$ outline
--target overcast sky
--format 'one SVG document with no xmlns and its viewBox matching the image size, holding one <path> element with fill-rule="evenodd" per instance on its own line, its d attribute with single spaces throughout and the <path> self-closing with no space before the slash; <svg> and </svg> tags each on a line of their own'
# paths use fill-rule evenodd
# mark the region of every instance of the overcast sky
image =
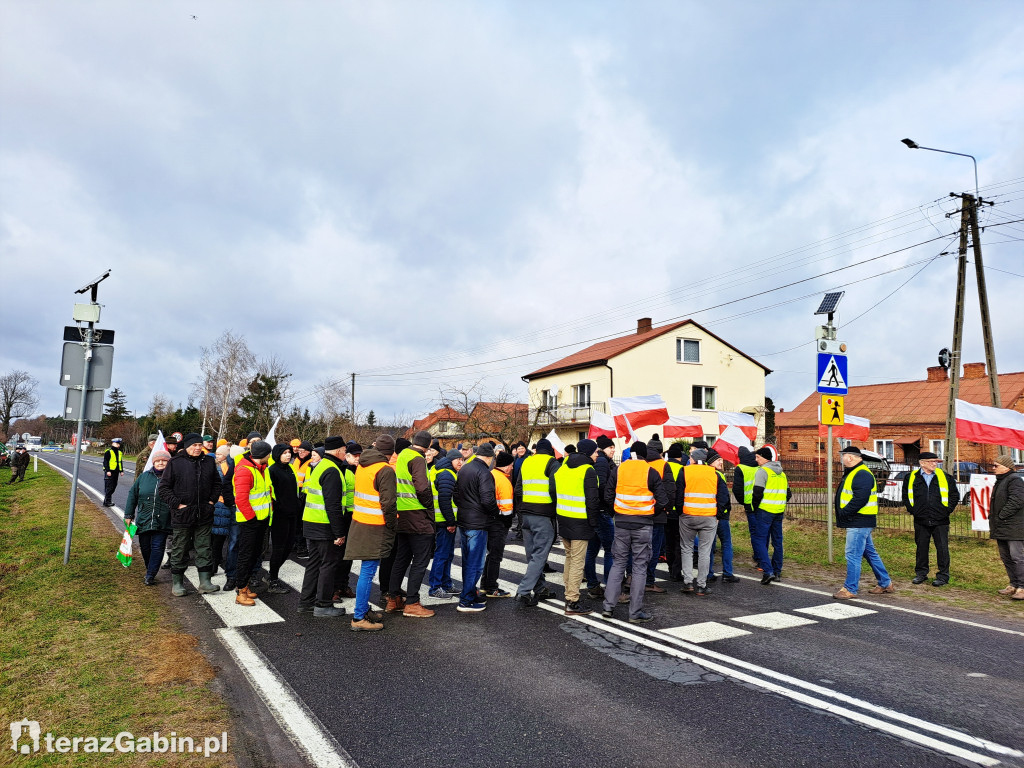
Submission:
<svg viewBox="0 0 1024 768">
<path fill-rule="evenodd" d="M 780 407 L 791 408 L 813 390 L 813 310 L 826 289 L 847 290 L 840 314 L 854 384 L 922 378 L 941 347 L 951 345 L 955 271 L 954 253 L 957 203 L 947 193 L 974 189 L 970 159 L 906 149 L 899 140 L 976 155 L 982 195 L 999 203 L 981 216 L 988 225 L 1024 218 L 1024 22 L 1020 2 L 552 2 L 69 3 L 0 1 L 0 245 L 2 276 L 0 372 L 24 368 L 40 380 L 40 411 L 59 414 L 65 393 L 58 383 L 62 327 L 70 324 L 74 290 L 109 268 L 112 276 L 101 285 L 102 327 L 117 331 L 113 381 L 141 414 L 157 392 L 184 403 L 198 374 L 199 351 L 227 328 L 245 335 L 257 356 L 278 355 L 294 372 L 293 388 L 312 409 L 316 383 L 357 371 L 357 409 L 417 416 L 433 408 L 439 385 L 509 387 L 525 401 L 523 375 L 601 337 L 635 329 L 637 317 L 693 318 L 773 369 L 766 389 Z M 1024 371 L 1024 222 L 986 229 L 983 240 L 999 370 Z M 984 360 L 972 266 L 966 317 L 964 360 Z M 747 298 L 810 277 L 799 285 Z"/>
</svg>

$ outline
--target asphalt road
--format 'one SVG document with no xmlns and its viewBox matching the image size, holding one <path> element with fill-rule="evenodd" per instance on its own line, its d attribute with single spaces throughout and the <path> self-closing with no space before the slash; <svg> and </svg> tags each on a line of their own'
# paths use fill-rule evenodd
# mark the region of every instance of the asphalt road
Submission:
<svg viewBox="0 0 1024 768">
<path fill-rule="evenodd" d="M 189 612 L 192 629 L 209 641 L 218 640 L 243 673 L 228 677 L 227 695 L 260 701 L 309 764 L 347 766 L 719 766 L 775 766 L 853 764 L 861 766 L 1024 765 L 1024 663 L 1024 621 L 1001 620 L 933 605 L 896 595 L 838 603 L 829 597 L 838 584 L 791 582 L 761 587 L 753 569 L 737 562 L 738 584 L 719 584 L 709 598 L 684 597 L 670 582 L 665 595 L 647 595 L 654 622 L 641 626 L 627 624 L 625 605 L 614 619 L 563 616 L 560 600 L 529 609 L 498 599 L 483 614 L 458 614 L 454 604 L 424 599 L 438 614 L 428 621 L 389 616 L 381 633 L 351 633 L 346 619 L 325 620 L 295 613 L 297 594 L 265 597 L 255 609 L 236 608 L 230 594 L 167 600 Z M 507 590 L 519 581 L 526 560 L 521 546 L 510 543 L 502 576 Z M 84 459 L 82 480 L 102 492 L 99 461 Z M 289 561 L 281 576 L 294 587 L 302 580 L 302 561 Z M 114 497 L 121 508 L 134 475 L 126 473 Z M 280 752 L 272 761 L 289 766 L 300 758 Z M 71 470 L 69 456 L 50 457 L 56 465 Z M 555 547 L 550 561 L 560 570 L 562 549 Z M 560 597 L 561 573 L 550 579 Z"/>
</svg>

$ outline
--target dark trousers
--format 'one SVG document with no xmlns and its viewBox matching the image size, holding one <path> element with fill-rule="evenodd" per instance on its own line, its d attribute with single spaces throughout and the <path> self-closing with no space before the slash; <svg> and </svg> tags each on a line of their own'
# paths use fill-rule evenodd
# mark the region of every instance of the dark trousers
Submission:
<svg viewBox="0 0 1024 768">
<path fill-rule="evenodd" d="M 915 571 L 917 576 L 927 577 L 929 570 L 929 557 L 930 543 L 934 539 L 936 549 L 937 569 L 936 580 L 943 582 L 948 582 L 950 577 L 949 572 L 950 559 L 948 546 L 949 524 L 929 526 L 919 523 L 915 520 L 914 526 L 916 549 L 916 556 Z"/>
<path fill-rule="evenodd" d="M 255 519 L 239 523 L 238 555 L 235 576 L 237 582 L 242 589 L 248 584 L 251 576 L 260 567 L 264 537 L 268 527 L 268 519 L 260 520 Z"/>
<path fill-rule="evenodd" d="M 270 527 L 270 532 L 272 544 L 272 552 L 269 567 L 269 575 L 271 580 L 278 579 L 281 566 L 291 552 L 295 537 L 295 533 L 298 523 L 294 515 L 281 514 L 275 516 Z"/>
<path fill-rule="evenodd" d="M 115 471 L 112 471 L 104 474 L 104 499 L 103 504 L 108 505 L 112 504 L 112 497 L 118 484 L 119 473 Z"/>
<path fill-rule="evenodd" d="M 380 585 L 382 593 L 386 596 L 391 594 L 390 589 L 391 576 L 393 569 L 397 553 L 397 548 L 393 546 L 388 556 L 380 561 L 378 573 L 378 582 Z M 398 594 L 402 594 L 400 590 Z"/>
<path fill-rule="evenodd" d="M 340 557 L 342 558 L 337 565 L 335 569 L 334 581 L 335 591 L 342 590 L 349 588 L 349 584 L 353 561 L 343 559 L 346 545 L 342 545 Z"/>
<path fill-rule="evenodd" d="M 998 552 L 1009 579 L 1010 585 L 1016 588 L 1024 588 L 1024 540 L 1005 540 L 999 539 L 997 543 Z"/>
<path fill-rule="evenodd" d="M 399 532 L 396 536 L 395 553 L 389 584 L 388 592 L 394 596 L 400 593 L 403 579 L 408 569 L 407 603 L 417 603 L 420 599 L 420 591 L 427 567 L 433 553 L 434 545 L 434 535 Z"/>
<path fill-rule="evenodd" d="M 665 527 L 665 549 L 667 564 L 671 579 L 675 581 L 682 581 L 681 562 L 681 541 L 678 521 L 678 517 L 670 518 Z"/>
<path fill-rule="evenodd" d="M 12 466 L 11 473 L 10 484 L 17 482 L 22 482 L 24 481 L 27 465 L 23 465 L 19 466 Z"/>
<path fill-rule="evenodd" d="M 148 531 L 138 534 L 139 543 L 146 569 L 146 578 L 155 578 L 160 569 L 165 552 L 168 535 L 167 531 Z"/>
<path fill-rule="evenodd" d="M 307 547 L 309 555 L 300 595 L 300 605 L 324 607 L 333 605 L 332 599 L 334 590 L 335 571 L 342 553 L 342 547 L 336 545 L 330 540 L 307 540 Z"/>
<path fill-rule="evenodd" d="M 611 516 L 601 513 L 597 529 L 588 543 L 584 565 L 584 576 L 586 580 L 588 589 L 598 588 L 602 583 L 597 574 L 596 561 L 598 555 L 603 547 L 604 553 L 603 569 L 604 583 L 606 583 L 610 572 L 612 561 L 611 549 L 614 537 L 614 526 Z"/>
<path fill-rule="evenodd" d="M 488 529 L 487 553 L 481 580 L 481 589 L 485 592 L 499 589 L 498 580 L 509 528 L 500 522 L 490 525 Z"/>
<path fill-rule="evenodd" d="M 212 559 L 211 524 L 202 526 L 182 527 L 174 528 L 171 540 L 170 562 L 172 574 L 180 575 L 185 573 L 188 565 L 190 551 L 195 547 L 195 562 L 198 572 L 212 573 Z"/>
</svg>

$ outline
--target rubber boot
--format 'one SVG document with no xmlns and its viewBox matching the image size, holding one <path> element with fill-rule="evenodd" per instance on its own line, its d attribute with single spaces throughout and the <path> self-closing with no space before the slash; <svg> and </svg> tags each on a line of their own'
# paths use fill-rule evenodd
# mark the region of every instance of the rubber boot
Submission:
<svg viewBox="0 0 1024 768">
<path fill-rule="evenodd" d="M 202 594 L 214 593 L 220 590 L 219 586 L 212 584 L 211 579 L 211 574 L 208 572 L 200 572 L 198 573 L 200 584 L 198 591 Z"/>
<path fill-rule="evenodd" d="M 184 584 L 184 574 L 172 574 L 172 588 L 171 592 L 174 597 L 184 597 L 187 593 Z"/>
</svg>

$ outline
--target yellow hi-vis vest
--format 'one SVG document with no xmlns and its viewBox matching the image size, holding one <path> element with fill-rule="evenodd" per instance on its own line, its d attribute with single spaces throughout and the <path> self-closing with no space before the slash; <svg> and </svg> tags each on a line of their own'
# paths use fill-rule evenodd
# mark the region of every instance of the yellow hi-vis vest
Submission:
<svg viewBox="0 0 1024 768">
<path fill-rule="evenodd" d="M 757 466 L 738 465 L 744 482 L 743 487 L 743 504 L 748 506 L 752 505 L 752 498 L 754 483 L 754 477 L 758 468 Z"/>
<path fill-rule="evenodd" d="M 523 503 L 542 504 L 552 503 L 549 487 L 549 479 L 546 474 L 548 464 L 554 461 L 554 457 L 544 454 L 536 454 L 525 459 L 522 464 L 520 474 L 523 492 L 522 499 Z"/>
<path fill-rule="evenodd" d="M 500 470 L 495 468 L 490 471 L 495 481 L 496 501 L 500 513 L 506 515 L 511 514 L 513 510 L 513 505 L 514 489 L 508 477 Z"/>
<path fill-rule="evenodd" d="M 650 465 L 643 459 L 630 459 L 621 464 L 618 470 L 614 503 L 614 510 L 617 514 L 642 516 L 654 514 L 655 500 L 654 495 L 648 487 L 648 480 Z"/>
<path fill-rule="evenodd" d="M 445 519 L 440 510 L 439 499 L 439 494 L 436 483 L 437 478 L 440 473 L 445 472 L 450 473 L 452 477 L 457 479 L 457 475 L 454 470 L 449 467 L 438 469 L 432 466 L 428 472 L 428 477 L 431 483 L 433 497 L 434 513 L 434 519 L 435 523 L 444 523 Z M 451 504 L 453 514 L 457 519 L 457 507 L 452 497 Z"/>
<path fill-rule="evenodd" d="M 385 523 L 379 494 L 374 485 L 376 478 L 380 471 L 389 465 L 384 462 L 379 462 L 368 467 L 358 466 L 356 472 L 354 497 L 353 520 L 369 525 L 384 525 Z"/>
<path fill-rule="evenodd" d="M 109 471 L 123 472 L 123 452 L 117 449 L 110 448 L 105 452 L 104 459 L 104 470 Z"/>
<path fill-rule="evenodd" d="M 717 498 L 718 476 L 714 468 L 707 465 L 692 464 L 684 467 L 683 472 L 685 485 L 682 510 L 683 514 L 694 516 L 717 516 Z"/>
<path fill-rule="evenodd" d="M 587 519 L 585 499 L 584 482 L 587 471 L 594 468 L 587 463 L 572 469 L 563 464 L 554 474 L 556 494 L 556 514 L 568 518 Z"/>
<path fill-rule="evenodd" d="M 845 509 L 849 504 L 853 497 L 852 483 L 855 476 L 861 471 L 866 472 L 871 476 L 872 482 L 869 500 L 861 510 L 859 510 L 859 514 L 870 515 L 878 515 L 878 509 L 876 485 L 874 477 L 868 468 L 862 463 L 859 463 L 853 471 L 849 472 L 843 482 L 840 495 L 840 509 Z"/>
<path fill-rule="evenodd" d="M 261 473 L 253 466 L 246 464 L 241 467 L 249 471 L 253 477 L 253 484 L 248 495 L 248 501 L 256 516 L 257 520 L 269 519 L 272 525 L 272 510 L 273 490 L 268 471 Z M 236 502 L 236 522 L 247 522 Z M 236 467 L 236 478 L 238 473 L 238 467 Z"/>
<path fill-rule="evenodd" d="M 949 484 L 947 474 L 937 467 L 934 473 L 939 484 L 941 503 L 943 507 L 949 507 Z M 919 473 L 919 469 L 915 468 L 911 473 L 908 480 L 908 500 L 910 505 L 914 506 L 914 484 L 916 477 Z"/>
<path fill-rule="evenodd" d="M 346 514 L 351 514 L 354 504 L 355 478 L 355 472 L 354 469 L 351 471 L 342 470 L 342 477 L 345 490 L 344 507 Z"/>
<path fill-rule="evenodd" d="M 423 458 L 423 454 L 412 448 L 406 448 L 401 451 L 395 468 L 397 489 L 397 511 L 418 510 L 424 509 L 423 505 L 418 501 L 413 479 L 409 467 L 410 462 L 416 458 Z"/>
<path fill-rule="evenodd" d="M 328 468 L 337 468 L 333 463 L 322 459 L 307 475 L 304 488 L 305 496 L 305 501 L 302 520 L 314 523 L 326 524 L 330 523 L 326 510 L 321 481 L 323 475 Z"/>
<path fill-rule="evenodd" d="M 767 478 L 763 496 L 760 506 L 761 510 L 774 514 L 784 513 L 787 500 L 788 480 L 784 472 L 776 473 L 766 465 L 758 467 L 766 472 Z"/>
</svg>

